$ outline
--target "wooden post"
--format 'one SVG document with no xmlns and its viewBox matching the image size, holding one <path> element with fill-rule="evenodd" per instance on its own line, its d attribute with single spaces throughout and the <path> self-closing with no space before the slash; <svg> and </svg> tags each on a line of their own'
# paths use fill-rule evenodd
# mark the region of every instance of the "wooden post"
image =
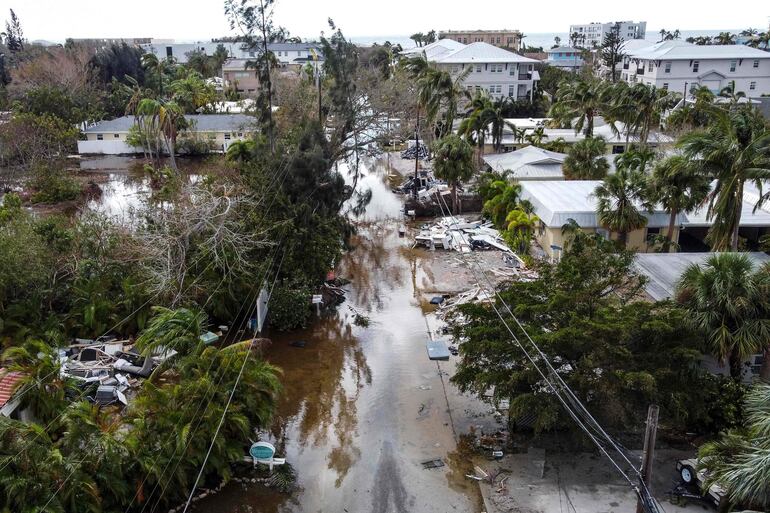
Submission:
<svg viewBox="0 0 770 513">
<path fill-rule="evenodd" d="M 642 460 L 641 473 L 642 479 L 648 490 L 650 490 L 652 485 L 652 470 L 653 464 L 659 413 L 659 407 L 656 405 L 650 405 L 648 409 L 648 415 L 647 419 Z M 642 501 L 638 499 L 636 513 L 644 513 L 645 511 Z"/>
</svg>

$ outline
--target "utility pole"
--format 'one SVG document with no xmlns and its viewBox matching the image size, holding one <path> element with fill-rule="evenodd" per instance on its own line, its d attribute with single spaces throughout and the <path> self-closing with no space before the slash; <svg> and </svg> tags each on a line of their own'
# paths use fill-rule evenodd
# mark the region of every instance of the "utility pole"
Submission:
<svg viewBox="0 0 770 513">
<path fill-rule="evenodd" d="M 415 167 L 414 184 L 413 195 L 416 200 L 418 193 L 418 187 L 420 182 L 419 177 L 419 128 L 420 116 L 419 118 L 420 111 L 418 105 L 417 113 L 417 117 L 415 131 L 415 146 L 416 150 L 415 157 Z"/>
<path fill-rule="evenodd" d="M 652 471 L 659 413 L 659 407 L 653 404 L 649 406 L 645 433 L 643 453 L 642 457 L 641 476 L 643 482 L 649 491 L 651 487 L 652 479 Z M 645 509 L 641 500 L 638 499 L 636 513 L 645 513 Z"/>
</svg>

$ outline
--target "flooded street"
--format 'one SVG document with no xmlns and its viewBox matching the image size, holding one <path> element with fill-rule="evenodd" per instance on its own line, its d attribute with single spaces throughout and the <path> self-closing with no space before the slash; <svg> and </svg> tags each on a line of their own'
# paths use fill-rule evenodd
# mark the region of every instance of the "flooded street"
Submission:
<svg viewBox="0 0 770 513">
<path fill-rule="evenodd" d="M 283 369 L 284 392 L 271 435 L 280 455 L 284 455 L 297 471 L 299 488 L 292 496 L 279 494 L 258 485 L 229 484 L 223 491 L 196 504 L 198 513 L 293 512 L 472 512 L 481 510 L 477 484 L 464 477 L 471 467 L 458 448 L 458 435 L 467 431 L 471 423 L 486 422 L 478 417 L 489 408 L 472 398 L 463 396 L 447 381 L 454 370 L 454 361 L 436 363 L 428 360 L 425 344 L 429 336 L 439 337 L 429 298 L 438 290 L 428 267 L 436 254 L 411 248 L 411 237 L 399 238 L 398 227 L 402 222 L 401 199 L 390 192 L 385 165 L 376 164 L 358 185 L 372 188 L 374 195 L 353 242 L 355 249 L 348 253 L 338 269 L 340 275 L 351 280 L 347 301 L 315 322 L 310 329 L 288 334 L 268 335 L 274 343 L 264 352 L 267 359 Z M 437 469 L 424 470 L 420 462 L 442 458 L 447 465 Z M 355 311 L 370 318 L 367 328 L 352 324 Z M 295 341 L 307 342 L 302 348 L 289 345 Z"/>
</svg>

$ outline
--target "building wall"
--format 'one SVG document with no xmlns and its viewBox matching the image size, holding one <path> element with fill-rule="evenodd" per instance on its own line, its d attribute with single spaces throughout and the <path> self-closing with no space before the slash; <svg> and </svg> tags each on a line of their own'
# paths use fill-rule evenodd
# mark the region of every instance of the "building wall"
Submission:
<svg viewBox="0 0 770 513">
<path fill-rule="evenodd" d="M 618 22 L 610 22 L 608 23 L 596 23 L 573 25 L 570 26 L 569 35 L 575 32 L 586 36 L 585 42 L 581 44 L 585 47 L 591 47 L 594 43 L 601 46 L 605 34 Z M 644 39 L 646 34 L 646 22 L 640 22 L 636 23 L 628 21 L 620 21 L 620 35 L 624 40 L 637 39 Z"/>
<path fill-rule="evenodd" d="M 102 154 L 109 155 L 132 154 L 138 154 L 142 153 L 142 148 L 130 146 L 125 142 L 127 132 L 105 132 L 101 134 L 93 133 L 86 133 L 86 140 L 78 141 L 78 154 Z M 203 136 L 213 142 L 216 151 L 226 151 L 230 144 L 235 141 L 247 139 L 251 134 L 251 131 L 223 132 L 195 132 L 195 136 Z M 98 139 L 98 135 L 102 135 L 102 139 Z"/>
<path fill-rule="evenodd" d="M 659 61 L 628 59 L 621 65 L 620 74 L 621 79 L 630 83 L 643 83 L 661 88 L 667 86 L 669 90 L 684 94 L 692 85 L 705 85 L 716 93 L 734 81 L 736 90 L 744 92 L 748 97 L 757 97 L 770 93 L 770 55 L 768 58 L 752 59 L 711 59 L 689 60 L 663 60 Z M 697 78 L 713 70 L 721 73 L 725 78 L 710 79 L 709 77 Z M 639 70 L 644 70 L 640 75 Z"/>
<path fill-rule="evenodd" d="M 549 52 L 547 57 L 546 64 L 553 66 L 564 68 L 580 68 L 584 63 L 582 57 L 577 52 Z"/>
<path fill-rule="evenodd" d="M 476 42 L 485 42 L 500 47 L 508 49 L 517 50 L 520 48 L 522 34 L 518 31 L 448 31 L 439 33 L 439 39 L 451 39 L 464 44 L 470 44 Z"/>
<path fill-rule="evenodd" d="M 240 68 L 230 68 L 228 69 L 223 69 L 223 80 L 225 85 L 229 87 L 235 87 L 237 92 L 247 94 L 257 94 L 259 86 L 259 82 L 254 69 L 247 70 Z"/>
<path fill-rule="evenodd" d="M 485 90 L 494 98 L 507 96 L 517 99 L 530 98 L 535 83 L 533 79 L 534 64 L 530 63 L 469 63 L 465 64 L 438 64 L 439 68 L 447 71 L 455 77 L 468 67 L 472 70 L 463 81 L 463 85 L 470 91 Z"/>
<path fill-rule="evenodd" d="M 550 258 L 557 258 L 560 256 L 551 249 L 551 245 L 555 245 L 563 248 L 565 244 L 565 239 L 562 233 L 561 227 L 546 227 L 541 230 L 536 231 L 536 240 Z M 650 252 L 653 248 L 647 243 L 649 232 L 648 228 L 638 229 L 627 234 L 627 249 L 638 252 Z M 582 231 L 589 234 L 597 232 L 598 228 L 594 227 L 587 228 L 581 227 Z M 678 242 L 679 236 L 679 228 L 675 225 L 673 237 L 673 240 Z M 666 235 L 668 227 L 664 227 L 659 229 L 661 234 Z M 613 233 L 609 236 L 613 240 L 618 240 L 618 233 Z"/>
</svg>

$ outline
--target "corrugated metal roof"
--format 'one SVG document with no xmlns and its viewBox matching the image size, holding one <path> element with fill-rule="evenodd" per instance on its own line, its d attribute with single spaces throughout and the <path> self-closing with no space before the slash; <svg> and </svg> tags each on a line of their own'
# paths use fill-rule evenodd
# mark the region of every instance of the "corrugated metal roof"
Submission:
<svg viewBox="0 0 770 513">
<path fill-rule="evenodd" d="M 674 297 L 677 283 L 683 273 L 691 264 L 702 264 L 715 253 L 703 252 L 705 253 L 641 253 L 636 255 L 634 265 L 635 270 L 649 279 L 645 287 L 648 295 L 654 300 L 659 301 Z M 760 252 L 743 253 L 753 261 L 756 266 L 764 262 L 770 262 L 770 256 Z"/>
<path fill-rule="evenodd" d="M 490 154 L 483 157 L 484 161 L 494 170 L 502 172 L 508 170 L 512 172 L 515 179 L 558 179 L 563 178 L 562 165 L 567 154 L 554 152 L 533 146 L 526 146 L 515 151 L 499 154 Z"/>
<path fill-rule="evenodd" d="M 521 183 L 522 190 L 521 194 L 522 198 L 530 200 L 535 207 L 536 214 L 547 227 L 560 228 L 566 224 L 571 218 L 580 226 L 586 228 L 594 228 L 601 227 L 596 214 L 597 200 L 594 194 L 596 187 L 603 182 L 596 180 L 573 180 L 571 181 L 525 181 Z M 667 227 L 669 222 L 669 215 L 661 209 L 657 209 L 651 214 L 641 211 L 648 219 L 648 227 Z"/>
<path fill-rule="evenodd" d="M 24 374 L 19 372 L 8 372 L 4 369 L 0 369 L 0 408 L 4 407 L 11 399 L 15 393 L 21 379 L 23 378 Z"/>
<path fill-rule="evenodd" d="M 252 126 L 256 121 L 254 117 L 242 114 L 203 114 L 199 115 L 184 115 L 187 121 L 195 124 L 197 131 L 204 132 L 216 132 L 237 131 Z M 134 116 L 124 116 L 111 120 L 107 120 L 99 122 L 87 128 L 84 132 L 89 133 L 120 132 L 128 132 L 135 122 Z"/>
</svg>

